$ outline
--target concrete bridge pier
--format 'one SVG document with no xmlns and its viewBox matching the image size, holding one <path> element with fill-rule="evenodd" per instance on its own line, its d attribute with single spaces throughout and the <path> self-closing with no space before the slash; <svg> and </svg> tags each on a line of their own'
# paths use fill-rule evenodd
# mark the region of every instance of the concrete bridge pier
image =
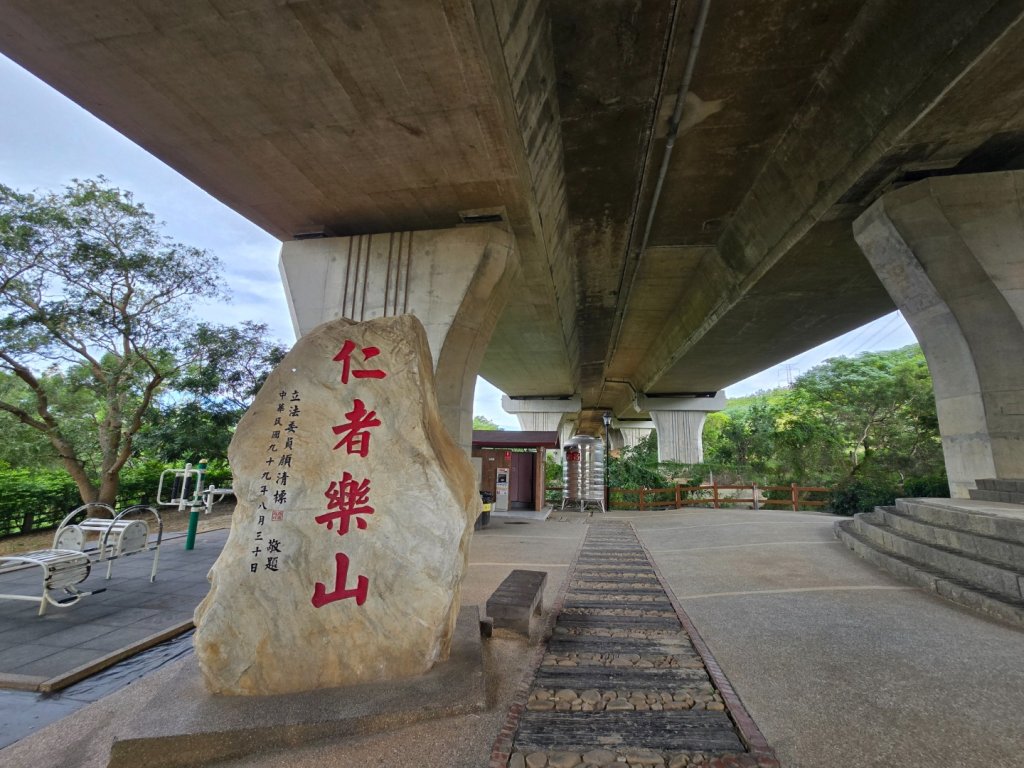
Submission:
<svg viewBox="0 0 1024 768">
<path fill-rule="evenodd" d="M 581 407 L 581 400 L 578 396 L 568 397 L 538 397 L 512 398 L 503 394 L 502 401 L 502 408 L 505 412 L 516 416 L 523 431 L 559 431 L 561 443 L 572 437 L 572 430 L 575 425 L 574 419 Z"/>
<path fill-rule="evenodd" d="M 690 464 L 703 462 L 702 430 L 708 413 L 723 410 L 727 399 L 722 391 L 711 397 L 654 397 L 638 394 L 636 404 L 637 410 L 649 413 L 657 431 L 659 460 Z"/>
<path fill-rule="evenodd" d="M 647 438 L 655 428 L 653 420 L 631 420 L 625 421 L 614 418 L 611 425 L 610 445 L 613 450 L 619 450 L 636 447 L 643 439 Z"/>
<path fill-rule="evenodd" d="M 946 466 L 952 497 L 966 497 L 978 478 L 1024 478 L 1024 170 L 971 175 L 933 177 L 886 194 L 855 221 L 854 232 L 858 243 L 919 340 L 932 374 Z"/>
<path fill-rule="evenodd" d="M 358 322 L 381 317 L 413 314 L 424 324 L 433 359 L 436 391 L 442 419 L 457 442 L 470 452 L 472 439 L 472 411 L 476 376 L 494 328 L 520 271 L 514 236 L 502 226 L 483 224 L 435 230 L 397 232 L 296 240 L 282 245 L 280 268 L 297 337 L 326 321 L 342 317 Z"/>
</svg>

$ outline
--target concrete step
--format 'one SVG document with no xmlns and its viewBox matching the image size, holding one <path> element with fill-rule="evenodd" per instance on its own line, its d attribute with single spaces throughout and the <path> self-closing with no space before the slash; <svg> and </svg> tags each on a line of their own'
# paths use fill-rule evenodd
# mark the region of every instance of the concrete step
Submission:
<svg viewBox="0 0 1024 768">
<path fill-rule="evenodd" d="M 1018 504 L 1024 504 L 1024 492 L 1007 491 L 983 489 L 969 489 L 970 498 L 974 500 Z"/>
<path fill-rule="evenodd" d="M 977 487 L 979 489 L 991 491 L 1001 491 L 1022 494 L 1024 494 L 1024 479 L 1005 479 L 980 479 L 976 481 Z"/>
<path fill-rule="evenodd" d="M 885 525 L 900 533 L 906 534 L 931 545 L 948 548 L 969 557 L 980 558 L 997 563 L 1013 571 L 1024 573 L 1024 543 L 976 533 L 934 522 L 925 522 L 901 512 L 894 507 L 877 507 L 875 513 Z"/>
<path fill-rule="evenodd" d="M 934 524 L 1024 545 L 1024 507 L 1012 504 L 964 499 L 896 499 L 896 511 L 906 516 L 930 524 Z"/>
<path fill-rule="evenodd" d="M 1014 600 L 1024 599 L 1024 574 L 990 559 L 966 554 L 949 547 L 933 544 L 885 524 L 879 512 L 857 514 L 853 520 L 853 530 L 863 538 L 869 541 L 879 550 L 911 559 L 938 573 Z"/>
<path fill-rule="evenodd" d="M 1024 600 L 1012 600 L 942 574 L 924 564 L 909 558 L 878 549 L 875 544 L 857 533 L 854 527 L 854 519 L 836 521 L 834 528 L 836 537 L 862 558 L 902 580 L 933 592 L 953 602 L 1024 628 Z"/>
</svg>

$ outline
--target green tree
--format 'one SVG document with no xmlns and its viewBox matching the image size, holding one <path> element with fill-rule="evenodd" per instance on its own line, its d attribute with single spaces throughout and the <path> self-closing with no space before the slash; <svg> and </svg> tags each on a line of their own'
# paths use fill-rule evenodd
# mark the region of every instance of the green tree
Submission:
<svg viewBox="0 0 1024 768">
<path fill-rule="evenodd" d="M 262 384 L 273 369 L 285 356 L 287 349 L 268 338 L 268 325 L 246 320 L 237 327 L 200 324 L 196 328 L 191 341 L 194 351 L 188 362 L 182 368 L 172 383 L 174 389 L 190 394 L 196 401 L 215 402 L 242 412 L 251 405 Z"/>
<path fill-rule="evenodd" d="M 717 473 L 722 467 L 744 467 L 752 479 L 773 484 L 797 483 L 838 487 L 844 504 L 851 509 L 922 489 L 931 495 L 946 482 L 932 384 L 924 357 L 916 344 L 899 350 L 865 353 L 853 358 L 832 358 L 798 378 L 791 388 L 772 391 L 730 405 L 724 412 L 709 417 L 705 432 L 705 456 Z"/>
<path fill-rule="evenodd" d="M 832 431 L 835 442 L 843 452 L 850 474 L 870 472 L 893 473 L 901 482 L 909 475 L 932 472 L 942 464 L 941 443 L 931 379 L 924 356 L 916 344 L 898 350 L 864 353 L 854 358 L 838 358 L 830 360 L 798 378 L 793 387 L 793 400 L 802 403 L 806 421 L 810 412 L 827 421 L 824 426 Z"/>
<path fill-rule="evenodd" d="M 485 416 L 473 416 L 473 430 L 498 431 L 503 431 L 503 428 Z"/>
<path fill-rule="evenodd" d="M 201 250 L 174 242 L 161 235 L 155 218 L 129 194 L 100 179 L 74 182 L 62 192 L 35 196 L 0 186 L 0 368 L 20 381 L 21 394 L 0 399 L 0 409 L 43 435 L 77 485 L 83 501 L 113 502 L 117 495 L 120 472 L 133 454 L 133 442 L 158 392 L 190 356 L 193 329 L 188 303 L 217 293 L 218 260 Z M 53 381 L 73 376 L 72 392 L 85 391 L 95 398 L 95 409 L 91 415 L 97 459 L 94 466 L 71 434 L 72 425 L 58 406 L 60 398 Z"/>
<path fill-rule="evenodd" d="M 225 457 L 236 424 L 252 402 L 266 378 L 287 352 L 285 348 L 268 338 L 267 325 L 247 321 L 236 327 L 199 325 L 193 337 L 194 352 L 190 360 L 171 381 L 163 403 L 151 409 L 136 439 L 137 448 L 146 456 L 170 462 L 198 462 L 201 458 Z"/>
<path fill-rule="evenodd" d="M 649 435 L 642 439 L 634 446 L 622 450 L 619 457 L 608 456 L 608 486 L 614 488 L 652 488 L 664 486 L 667 481 L 666 476 L 658 459 L 657 434 L 652 431 Z"/>
<path fill-rule="evenodd" d="M 40 373 L 39 377 L 49 396 L 49 407 L 62 423 L 62 431 L 66 438 L 74 447 L 77 454 L 88 462 L 95 463 L 98 457 L 95 435 L 95 415 L 100 407 L 91 391 L 79 385 L 77 371 L 63 372 L 54 366 Z M 24 424 L 9 412 L 0 409 L 0 427 L 5 438 L 0 443 L 0 464 L 14 469 L 63 471 L 64 467 L 45 434 Z M 15 404 L 20 408 L 31 411 L 35 406 L 35 398 L 31 390 L 14 374 L 0 370 L 0 401 Z"/>
</svg>

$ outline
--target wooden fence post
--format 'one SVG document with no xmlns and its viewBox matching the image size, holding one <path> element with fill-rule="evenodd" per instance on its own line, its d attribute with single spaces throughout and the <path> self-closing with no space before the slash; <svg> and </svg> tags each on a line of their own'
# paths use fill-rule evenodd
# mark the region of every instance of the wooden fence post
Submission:
<svg viewBox="0 0 1024 768">
<path fill-rule="evenodd" d="M 798 503 L 799 497 L 797 488 L 797 484 L 795 482 L 791 484 L 791 490 L 792 508 L 794 512 L 798 510 Z"/>
<path fill-rule="evenodd" d="M 753 508 L 755 511 L 760 509 L 757 494 L 757 484 L 753 482 L 752 486 L 752 490 Z"/>
<path fill-rule="evenodd" d="M 675 505 L 676 509 L 681 508 L 681 487 L 678 482 L 675 486 Z"/>
<path fill-rule="evenodd" d="M 645 500 L 644 496 L 645 496 L 644 490 L 642 487 L 639 491 L 639 509 L 643 512 L 645 509 Z"/>
<path fill-rule="evenodd" d="M 717 481 L 713 481 L 712 485 L 713 493 L 713 503 L 714 509 L 719 509 L 719 498 Z"/>
</svg>

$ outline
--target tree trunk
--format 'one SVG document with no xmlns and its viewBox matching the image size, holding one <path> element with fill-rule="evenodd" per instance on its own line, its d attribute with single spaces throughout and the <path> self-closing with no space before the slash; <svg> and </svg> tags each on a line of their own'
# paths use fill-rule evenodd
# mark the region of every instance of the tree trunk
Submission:
<svg viewBox="0 0 1024 768">
<path fill-rule="evenodd" d="M 83 503 L 90 503 L 98 500 L 98 491 L 96 487 L 91 481 L 86 473 L 82 462 L 78 459 L 72 446 L 60 436 L 51 433 L 47 436 L 54 447 L 66 470 L 76 485 Z"/>
<path fill-rule="evenodd" d="M 65 468 L 75 483 L 79 491 L 83 503 L 88 503 L 100 500 L 98 490 L 89 478 L 80 462 L 73 456 L 63 455 L 62 460 Z"/>
<path fill-rule="evenodd" d="M 107 472 L 102 475 L 101 485 L 99 491 L 99 496 L 98 501 L 114 507 L 119 488 L 119 472 Z"/>
</svg>

